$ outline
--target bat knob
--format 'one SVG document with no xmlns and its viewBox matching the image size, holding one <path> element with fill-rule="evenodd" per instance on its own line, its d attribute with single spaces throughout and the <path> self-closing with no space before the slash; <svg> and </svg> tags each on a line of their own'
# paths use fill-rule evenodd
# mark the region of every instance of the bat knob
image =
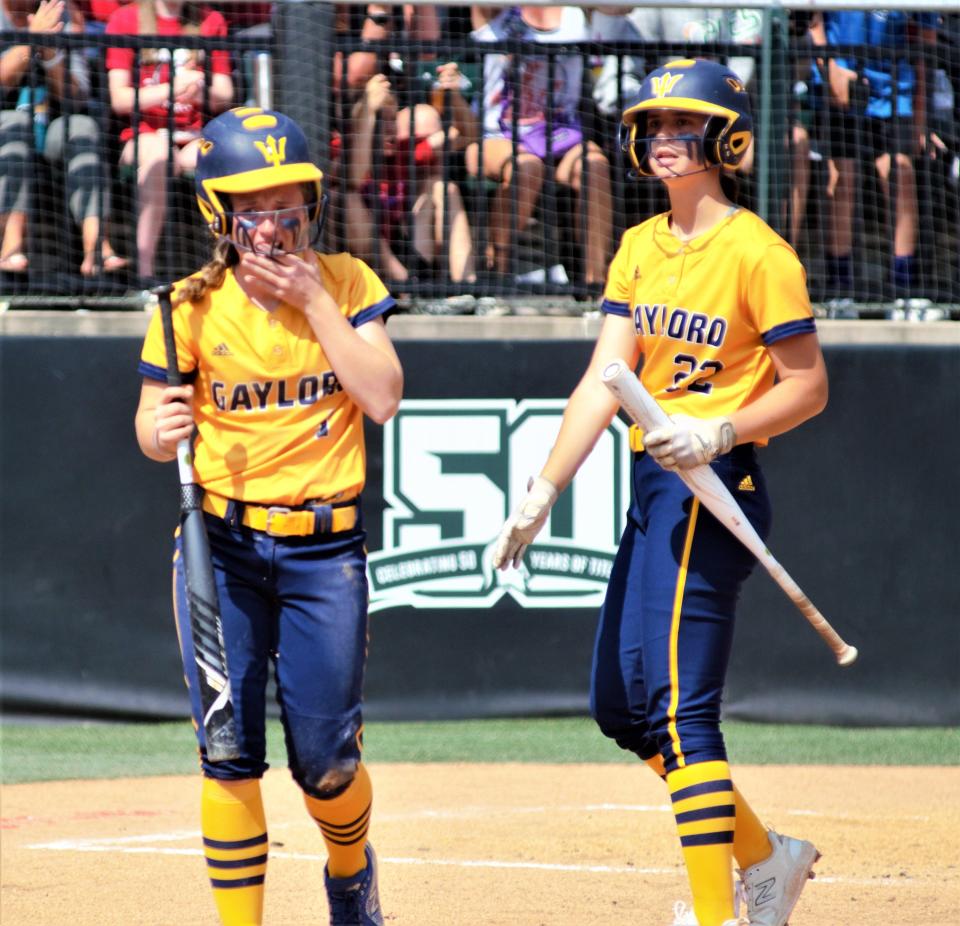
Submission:
<svg viewBox="0 0 960 926">
<path fill-rule="evenodd" d="M 837 661 L 841 667 L 846 667 L 851 665 L 858 659 L 858 651 L 856 647 L 848 645 L 844 651 L 838 656 Z"/>
<path fill-rule="evenodd" d="M 606 364 L 602 371 L 601 377 L 603 382 L 609 382 L 617 377 L 622 370 L 626 369 L 626 366 L 622 360 L 616 359 Z"/>
<path fill-rule="evenodd" d="M 172 294 L 174 287 L 172 283 L 166 283 L 151 288 L 150 292 L 158 297 L 169 296 Z"/>
</svg>

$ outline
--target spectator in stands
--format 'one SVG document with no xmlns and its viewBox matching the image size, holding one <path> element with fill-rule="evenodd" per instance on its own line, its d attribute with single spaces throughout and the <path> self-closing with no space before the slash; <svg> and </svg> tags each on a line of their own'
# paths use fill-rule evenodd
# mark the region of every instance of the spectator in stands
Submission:
<svg viewBox="0 0 960 926">
<path fill-rule="evenodd" d="M 789 104 L 789 124 L 787 145 L 790 168 L 790 197 L 783 202 L 783 224 L 786 230 L 784 235 L 795 250 L 799 251 L 801 232 L 805 222 L 811 174 L 811 161 L 823 159 L 815 146 L 816 116 L 810 102 L 809 72 L 812 53 L 810 26 L 813 19 L 822 14 L 795 10 L 788 13 L 791 39 L 791 94 Z"/>
<path fill-rule="evenodd" d="M 132 0 L 75 0 L 75 8 L 83 19 L 85 31 L 92 33 L 101 34 L 105 31 L 107 22 L 112 14 L 121 6 Z"/>
<path fill-rule="evenodd" d="M 348 174 L 349 188 L 347 200 L 347 247 L 352 253 L 371 263 L 379 264 L 387 281 L 404 283 L 410 275 L 427 276 L 435 274 L 437 257 L 442 253 L 445 222 L 444 201 L 449 212 L 449 278 L 455 282 L 475 281 L 473 249 L 470 228 L 458 185 L 450 180 L 444 185 L 441 156 L 445 146 L 458 150 L 475 141 L 479 133 L 476 119 L 460 90 L 461 76 L 457 64 L 450 62 L 437 68 L 438 84 L 448 95 L 451 124 L 447 134 L 437 108 L 425 103 L 415 103 L 413 129 L 411 133 L 411 107 L 400 108 L 387 76 L 379 73 L 368 80 L 363 97 L 355 104 Z M 374 181 L 374 159 L 382 152 L 377 186 Z M 411 143 L 414 150 L 416 177 L 409 176 Z M 375 201 L 379 200 L 379 234 L 374 222 Z M 397 254 L 406 250 L 407 264 Z"/>
<path fill-rule="evenodd" d="M 169 150 L 172 143 L 174 174 L 192 171 L 196 163 L 202 118 L 228 109 L 234 97 L 229 53 L 215 50 L 206 63 L 202 51 L 164 47 L 140 51 L 139 89 L 133 86 L 134 49 L 108 48 L 106 60 L 112 109 L 118 116 L 129 118 L 136 107 L 140 108 L 139 137 L 135 139 L 132 125 L 123 130 L 120 164 L 136 166 L 139 202 L 137 233 L 138 273 L 145 281 L 155 277 L 155 255 L 166 212 L 166 178 Z M 106 32 L 111 35 L 154 35 L 175 37 L 181 35 L 226 36 L 228 26 L 220 13 L 178 0 L 137 0 L 117 9 L 110 17 Z M 169 130 L 171 115 L 168 111 L 172 91 L 174 103 L 172 139 Z M 211 113 L 202 112 L 206 102 Z"/>
<path fill-rule="evenodd" d="M 100 221 L 107 211 L 108 197 L 105 188 L 97 126 L 90 116 L 74 110 L 82 107 L 89 91 L 89 76 L 85 56 L 49 46 L 14 45 L 4 49 L 0 58 L 0 83 L 3 95 L 3 111 L 0 115 L 0 215 L 4 219 L 0 272 L 26 273 L 30 264 L 26 246 L 27 216 L 33 178 L 33 152 L 40 153 L 56 169 L 63 167 L 70 215 L 81 231 L 83 257 L 80 269 L 84 275 L 121 270 L 128 262 L 116 254 Z M 53 34 L 76 28 L 64 0 L 2 0 L 0 7 L 0 30 L 25 30 L 35 34 Z"/>
<path fill-rule="evenodd" d="M 848 314 L 854 285 L 853 264 L 854 209 L 858 159 L 865 155 L 875 166 L 882 191 L 894 213 L 891 275 L 895 298 L 892 317 L 922 317 L 931 302 L 923 296 L 914 296 L 919 280 L 916 252 L 919 215 L 914 159 L 926 142 L 926 69 L 919 47 L 936 42 L 937 14 L 927 13 L 912 14 L 895 10 L 827 11 L 810 26 L 815 46 L 864 46 L 864 54 L 830 54 L 827 50 L 816 61 L 812 78 L 826 96 L 826 142 L 830 174 L 828 189 L 829 221 L 827 240 L 828 285 L 837 301 L 830 304 L 834 314 Z M 896 197 L 891 204 L 890 180 L 895 165 Z"/>
<path fill-rule="evenodd" d="M 956 187 L 960 181 L 960 13 L 944 13 L 941 18 L 938 40 L 942 47 L 954 50 L 952 54 L 947 53 L 939 59 L 931 80 L 929 129 L 930 133 L 929 151 L 931 158 L 943 162 L 949 185 Z"/>
<path fill-rule="evenodd" d="M 338 6 L 337 32 L 356 35 L 364 42 L 373 44 L 386 43 L 391 36 L 400 35 L 411 41 L 429 43 L 440 39 L 443 10 L 434 5 L 412 4 L 396 5 L 370 4 L 365 7 Z M 344 85 L 351 99 L 362 94 L 370 78 L 381 72 L 382 54 L 377 50 L 352 52 L 348 57 L 345 78 L 342 79 L 342 57 L 338 51 L 334 60 L 334 80 L 337 87 Z"/>
<path fill-rule="evenodd" d="M 505 274 L 511 268 L 510 251 L 514 219 L 518 231 L 523 231 L 532 216 L 548 170 L 554 170 L 554 179 L 578 195 L 586 185 L 587 232 L 582 277 L 586 284 L 601 284 L 605 278 L 612 237 L 612 207 L 609 163 L 599 145 L 584 139 L 580 115 L 584 58 L 574 54 L 555 58 L 552 91 L 553 109 L 548 118 L 548 58 L 528 55 L 514 61 L 507 54 L 484 55 L 484 80 L 482 162 L 479 143 L 467 149 L 467 170 L 499 184 L 490 211 L 489 240 L 485 256 L 486 267 Z M 476 7 L 472 8 L 474 30 L 472 36 L 478 42 L 516 40 L 545 43 L 583 43 L 589 39 L 585 14 L 581 8 L 565 6 Z M 574 234 L 579 234 L 580 222 L 574 221 Z M 516 216 L 512 211 L 516 183 Z M 551 129 L 548 152 L 548 121 Z M 587 161 L 586 181 L 583 167 Z"/>
</svg>

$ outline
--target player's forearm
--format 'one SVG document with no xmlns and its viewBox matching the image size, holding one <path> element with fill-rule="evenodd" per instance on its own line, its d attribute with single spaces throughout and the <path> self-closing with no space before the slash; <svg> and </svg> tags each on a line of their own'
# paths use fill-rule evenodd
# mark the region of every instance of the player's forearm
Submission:
<svg viewBox="0 0 960 926">
<path fill-rule="evenodd" d="M 828 389 L 826 377 L 821 370 L 812 369 L 778 382 L 769 392 L 754 402 L 729 416 L 737 435 L 737 443 L 743 444 L 785 433 L 820 413 L 827 404 Z"/>
<path fill-rule="evenodd" d="M 342 387 L 370 419 L 382 425 L 396 413 L 402 396 L 403 382 L 402 370 L 395 354 L 365 340 L 340 313 L 329 294 L 324 295 L 329 304 L 320 299 L 306 309 L 305 314 L 321 345 Z"/>
<path fill-rule="evenodd" d="M 157 435 L 155 419 L 155 408 L 143 408 L 138 410 L 135 420 L 135 430 L 138 443 L 142 453 L 149 459 L 158 462 L 168 462 L 175 458 L 175 453 L 170 453 L 162 449 L 157 442 Z"/>
<path fill-rule="evenodd" d="M 591 375 L 592 367 L 572 394 L 568 402 L 557 439 L 541 472 L 542 476 L 550 481 L 561 492 L 567 487 L 603 432 L 609 425 L 617 409 L 617 402 L 603 385 L 598 375 Z"/>
</svg>

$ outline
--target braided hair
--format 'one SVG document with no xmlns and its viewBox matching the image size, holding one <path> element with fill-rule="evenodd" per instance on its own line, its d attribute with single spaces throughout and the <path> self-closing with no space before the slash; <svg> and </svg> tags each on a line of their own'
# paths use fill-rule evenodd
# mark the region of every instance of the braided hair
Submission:
<svg viewBox="0 0 960 926">
<path fill-rule="evenodd" d="M 216 289 L 221 286 L 228 269 L 237 265 L 239 261 L 239 253 L 229 238 L 223 237 L 217 240 L 210 260 L 201 267 L 199 271 L 190 277 L 179 291 L 175 301 L 176 306 L 186 302 L 197 302 L 203 299 L 209 290 Z"/>
</svg>

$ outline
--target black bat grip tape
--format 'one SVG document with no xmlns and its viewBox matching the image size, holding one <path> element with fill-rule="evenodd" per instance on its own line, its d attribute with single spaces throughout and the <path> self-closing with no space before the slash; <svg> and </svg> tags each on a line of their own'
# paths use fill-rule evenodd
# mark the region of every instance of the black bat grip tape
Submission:
<svg viewBox="0 0 960 926">
<path fill-rule="evenodd" d="M 180 485 L 180 507 L 181 512 L 186 513 L 197 510 L 201 508 L 204 495 L 204 490 L 198 485 L 194 483 Z"/>
<path fill-rule="evenodd" d="M 173 310 L 171 296 L 173 288 L 169 283 L 155 288 L 151 292 L 158 297 L 160 309 L 163 335 L 167 365 L 167 384 L 171 386 L 179 386 L 182 382 L 177 359 L 175 336 L 173 328 L 172 315 Z"/>
</svg>

